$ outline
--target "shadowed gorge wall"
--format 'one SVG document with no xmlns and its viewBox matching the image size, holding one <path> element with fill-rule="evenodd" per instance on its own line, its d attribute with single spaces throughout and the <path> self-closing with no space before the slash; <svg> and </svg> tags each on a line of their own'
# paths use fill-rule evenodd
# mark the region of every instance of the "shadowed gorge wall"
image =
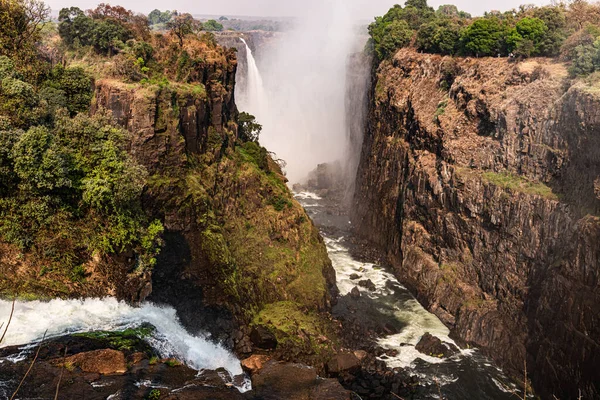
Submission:
<svg viewBox="0 0 600 400">
<path fill-rule="evenodd" d="M 600 202 L 594 192 L 594 182 L 600 175 L 600 98 L 595 90 L 581 83 L 565 87 L 565 67 L 542 59 L 513 64 L 504 59 L 456 59 L 401 50 L 390 60 L 382 62 L 374 72 L 365 137 L 357 176 L 353 220 L 357 233 L 383 250 L 399 277 L 427 307 L 452 328 L 454 336 L 481 348 L 517 376 L 523 376 L 524 360 L 536 391 L 545 398 L 574 398 L 580 389 L 584 397 L 598 397 L 600 376 L 596 366 L 600 360 L 600 245 Z"/>
</svg>

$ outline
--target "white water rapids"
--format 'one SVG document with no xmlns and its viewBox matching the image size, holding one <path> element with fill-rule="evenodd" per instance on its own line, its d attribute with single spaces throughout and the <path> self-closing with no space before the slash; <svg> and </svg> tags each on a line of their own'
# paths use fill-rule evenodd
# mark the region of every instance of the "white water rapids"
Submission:
<svg viewBox="0 0 600 400">
<path fill-rule="evenodd" d="M 416 350 L 416 346 L 426 331 L 447 343 L 457 344 L 449 337 L 449 330 L 436 316 L 425 309 L 396 278 L 393 273 L 373 263 L 356 260 L 351 254 L 350 229 L 350 222 L 347 216 L 329 208 L 326 200 L 311 192 L 300 192 L 295 196 L 305 208 L 307 212 L 321 231 L 333 266 L 336 271 L 336 282 L 342 298 L 347 296 L 354 287 L 358 287 L 359 280 L 370 280 L 375 285 L 375 291 L 359 288 L 361 299 L 355 301 L 370 304 L 385 321 L 392 322 L 401 326 L 397 333 L 380 337 L 378 343 L 382 348 L 394 351 L 395 355 L 381 355 L 381 359 L 391 368 L 400 367 L 419 378 L 421 385 L 417 399 L 439 399 L 439 391 L 448 399 L 508 400 L 518 391 L 501 370 L 496 367 L 476 349 L 461 349 L 456 355 L 445 358 L 432 357 Z M 369 309 L 357 308 L 357 313 L 368 313 Z M 351 275 L 358 275 L 359 279 L 351 279 Z M 334 317 L 337 312 L 334 306 Z"/>
<path fill-rule="evenodd" d="M 239 360 L 222 346 L 213 343 L 205 337 L 190 335 L 181 324 L 174 309 L 170 307 L 161 307 L 147 302 L 138 307 L 130 306 L 113 298 L 103 299 L 69 300 L 55 300 L 48 301 L 16 302 L 14 314 L 4 341 L 0 347 L 15 345 L 23 345 L 41 340 L 46 331 L 46 339 L 70 333 L 97 331 L 111 331 L 137 327 L 147 322 L 156 328 L 156 332 L 146 339 L 162 358 L 177 358 L 195 370 L 225 368 L 232 377 L 243 374 Z M 4 322 L 8 321 L 12 302 L 0 301 L 0 321 Z M 251 388 L 248 381 L 237 389 L 243 392 Z"/>
</svg>

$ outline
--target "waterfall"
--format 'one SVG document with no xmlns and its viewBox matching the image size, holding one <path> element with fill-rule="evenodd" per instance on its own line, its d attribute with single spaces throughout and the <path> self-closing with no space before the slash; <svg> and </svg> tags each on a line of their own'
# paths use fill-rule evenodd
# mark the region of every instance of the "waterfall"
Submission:
<svg viewBox="0 0 600 400">
<path fill-rule="evenodd" d="M 247 79 L 246 91 L 240 101 L 241 110 L 254 115 L 259 123 L 264 123 L 263 120 L 266 116 L 267 104 L 268 100 L 261 75 L 251 49 L 243 38 L 239 38 L 244 44 L 246 49 L 247 63 Z"/>
<path fill-rule="evenodd" d="M 149 303 L 144 303 L 138 308 L 130 306 L 113 298 L 103 299 L 67 300 L 54 299 L 48 302 L 37 301 L 16 303 L 13 317 L 4 341 L 0 347 L 27 344 L 40 340 L 47 330 L 46 339 L 67 334 L 94 331 L 111 331 L 137 327 L 144 323 L 151 323 L 157 330 L 145 340 L 164 358 L 177 358 L 196 370 L 225 368 L 233 377 L 243 374 L 239 360 L 222 346 L 212 343 L 202 335 L 193 335 L 187 332 L 178 319 L 175 309 L 168 307 L 162 307 Z M 0 300 L 0 321 L 7 322 L 11 309 L 11 302 Z M 247 380 L 238 389 L 243 392 L 251 388 Z"/>
</svg>

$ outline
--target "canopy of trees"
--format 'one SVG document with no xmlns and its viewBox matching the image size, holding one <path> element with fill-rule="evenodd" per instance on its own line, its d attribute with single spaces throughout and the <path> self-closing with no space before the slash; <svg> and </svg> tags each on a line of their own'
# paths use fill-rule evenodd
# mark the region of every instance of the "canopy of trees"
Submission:
<svg viewBox="0 0 600 400">
<path fill-rule="evenodd" d="M 462 12 L 454 5 L 442 5 L 435 12 L 427 5 L 426 0 L 408 0 L 404 7 L 397 5 L 390 9 L 386 15 L 377 18 L 369 27 L 371 37 L 370 46 L 380 59 L 392 56 L 398 48 L 412 46 L 421 51 L 449 55 L 474 56 L 505 56 L 512 55 L 516 57 L 543 56 L 554 57 L 560 55 L 563 59 L 573 61 L 572 73 L 576 74 L 597 69 L 594 65 L 600 34 L 600 5 L 590 4 L 582 0 L 575 0 L 567 5 L 560 3 L 556 5 L 540 7 L 530 6 L 522 6 L 517 10 L 503 12 L 492 11 L 479 18 L 472 18 L 469 14 Z"/>
<path fill-rule="evenodd" d="M 128 39 L 137 38 L 143 40 L 149 38 L 149 23 L 147 17 L 140 15 L 136 15 L 131 11 L 119 6 L 112 6 L 102 3 L 95 9 L 85 13 L 77 7 L 63 8 L 59 14 L 59 33 L 65 44 L 72 47 L 85 46 L 93 46 L 98 52 L 111 55 L 116 53 L 124 44 Z"/>
<path fill-rule="evenodd" d="M 213 19 L 206 21 L 203 25 L 203 29 L 207 31 L 222 31 L 224 28 L 222 24 Z"/>
</svg>

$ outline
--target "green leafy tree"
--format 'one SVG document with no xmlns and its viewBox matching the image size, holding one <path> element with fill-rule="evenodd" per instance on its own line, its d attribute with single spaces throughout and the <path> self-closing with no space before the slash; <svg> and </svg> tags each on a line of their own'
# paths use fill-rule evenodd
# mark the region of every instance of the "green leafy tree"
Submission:
<svg viewBox="0 0 600 400">
<path fill-rule="evenodd" d="M 262 125 L 256 122 L 255 116 L 245 112 L 241 112 L 238 117 L 239 136 L 242 141 L 251 141 L 258 142 L 260 133 L 262 130 Z"/>
<path fill-rule="evenodd" d="M 113 20 L 108 19 L 100 21 L 95 24 L 92 36 L 92 44 L 97 51 L 103 53 L 107 54 L 110 56 L 116 53 L 119 49 L 123 48 L 126 41 L 132 38 L 131 32 L 126 29 L 123 25 Z"/>
<path fill-rule="evenodd" d="M 157 9 L 155 9 L 148 15 L 148 19 L 151 25 L 165 24 L 170 21 L 173 16 L 178 14 L 175 13 L 177 12 L 172 12 L 168 10 L 163 12 Z"/>
<path fill-rule="evenodd" d="M 547 56 L 555 56 L 559 54 L 561 47 L 568 35 L 566 13 L 564 6 L 551 6 L 537 8 L 532 11 L 532 16 L 543 21 L 548 28 L 544 37 L 538 44 L 538 50 L 539 54 Z"/>
<path fill-rule="evenodd" d="M 0 3 L 0 55 L 15 56 L 26 47 L 32 48 L 40 36 L 41 29 L 44 23 L 48 18 L 50 10 L 42 1 L 36 0 L 2 0 Z"/>
<path fill-rule="evenodd" d="M 207 31 L 222 31 L 224 27 L 223 26 L 223 25 L 215 20 L 212 19 L 207 21 L 203 24 L 203 29 Z"/>
<path fill-rule="evenodd" d="M 379 59 L 384 59 L 393 55 L 397 49 L 408 45 L 414 33 L 405 20 L 397 20 L 387 23 L 381 23 L 381 20 L 375 20 L 377 21 L 368 28 L 373 39 L 374 49 Z"/>
<path fill-rule="evenodd" d="M 597 40 L 593 45 L 580 45 L 575 48 L 575 53 L 569 72 L 572 77 L 587 75 L 595 71 L 600 70 L 600 40 Z"/>
<path fill-rule="evenodd" d="M 14 171 L 26 189 L 36 194 L 46 194 L 54 190 L 71 187 L 73 182 L 69 179 L 70 167 L 69 158 L 46 127 L 36 126 L 31 128 L 19 137 L 12 150 L 12 157 L 14 164 Z"/>
<path fill-rule="evenodd" d="M 506 36 L 506 28 L 500 20 L 494 16 L 490 18 L 485 18 L 477 19 L 464 30 L 461 37 L 465 53 L 477 56 L 492 56 L 501 53 L 505 53 L 504 48 L 504 43 Z"/>
<path fill-rule="evenodd" d="M 462 27 L 453 20 L 447 18 L 443 18 L 422 25 L 417 34 L 416 45 L 419 50 L 431 53 L 448 54 L 448 55 L 455 54 L 459 49 L 459 43 Z"/>
<path fill-rule="evenodd" d="M 69 46 L 74 46 L 78 45 L 87 46 L 92 44 L 95 25 L 94 20 L 86 15 L 82 10 L 76 7 L 62 8 L 59 13 L 59 21 L 58 30 L 61 37 L 65 44 Z"/>
</svg>

